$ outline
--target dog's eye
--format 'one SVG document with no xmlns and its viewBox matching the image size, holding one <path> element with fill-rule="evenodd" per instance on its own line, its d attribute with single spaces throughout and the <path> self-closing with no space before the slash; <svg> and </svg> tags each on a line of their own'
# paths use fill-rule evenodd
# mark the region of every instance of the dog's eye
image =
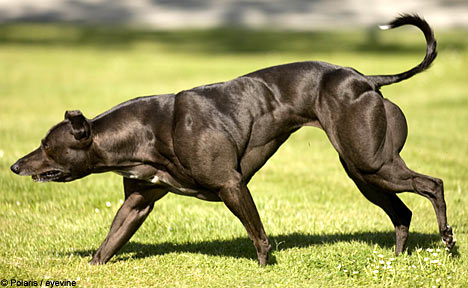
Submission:
<svg viewBox="0 0 468 288">
<path fill-rule="evenodd" d="M 49 150 L 50 148 L 50 147 L 46 142 L 42 141 L 42 145 L 45 150 Z"/>
</svg>

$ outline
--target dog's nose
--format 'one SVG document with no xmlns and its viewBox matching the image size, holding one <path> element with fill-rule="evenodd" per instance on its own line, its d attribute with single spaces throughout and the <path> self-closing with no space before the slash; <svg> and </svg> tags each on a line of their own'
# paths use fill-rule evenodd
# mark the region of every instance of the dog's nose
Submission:
<svg viewBox="0 0 468 288">
<path fill-rule="evenodd" d="M 19 174 L 20 170 L 20 167 L 18 163 L 13 164 L 11 167 L 10 166 L 11 171 L 15 173 L 15 174 Z"/>
</svg>

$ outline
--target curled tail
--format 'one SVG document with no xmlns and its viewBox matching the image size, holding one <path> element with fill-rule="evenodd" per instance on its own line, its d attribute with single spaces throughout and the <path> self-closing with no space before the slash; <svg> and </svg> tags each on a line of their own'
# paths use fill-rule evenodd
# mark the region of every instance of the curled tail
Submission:
<svg viewBox="0 0 468 288">
<path fill-rule="evenodd" d="M 431 64 L 437 56 L 436 46 L 436 42 L 433 31 L 427 22 L 423 19 L 416 15 L 404 14 L 397 18 L 387 25 L 383 25 L 378 27 L 384 30 L 390 29 L 398 27 L 405 25 L 413 25 L 419 28 L 424 34 L 426 41 L 427 45 L 426 56 L 420 64 L 413 68 L 405 72 L 393 75 L 384 75 L 366 76 L 369 80 L 375 84 L 377 88 L 404 80 L 409 78 L 429 68 Z"/>
</svg>

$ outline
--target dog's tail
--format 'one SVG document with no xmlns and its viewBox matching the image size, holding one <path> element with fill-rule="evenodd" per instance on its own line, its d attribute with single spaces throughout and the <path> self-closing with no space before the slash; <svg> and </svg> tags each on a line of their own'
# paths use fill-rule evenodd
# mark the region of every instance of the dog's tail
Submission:
<svg viewBox="0 0 468 288">
<path fill-rule="evenodd" d="M 418 73 L 422 72 L 430 67 L 437 55 L 436 46 L 436 42 L 433 31 L 427 22 L 423 19 L 416 15 L 404 14 L 397 18 L 387 25 L 378 26 L 380 29 L 385 30 L 394 28 L 399 27 L 405 25 L 413 25 L 419 28 L 424 34 L 426 41 L 427 45 L 426 56 L 420 64 L 413 68 L 405 72 L 393 75 L 385 75 L 365 76 L 376 85 L 376 88 L 405 80 L 413 76 Z"/>
</svg>

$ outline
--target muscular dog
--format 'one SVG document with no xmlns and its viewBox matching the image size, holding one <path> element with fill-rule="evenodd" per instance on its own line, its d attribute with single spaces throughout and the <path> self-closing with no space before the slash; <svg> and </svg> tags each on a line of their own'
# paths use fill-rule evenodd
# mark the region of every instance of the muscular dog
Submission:
<svg viewBox="0 0 468 288">
<path fill-rule="evenodd" d="M 380 87 L 407 79 L 428 68 L 436 56 L 436 43 L 433 32 L 427 22 L 415 15 L 403 15 L 381 29 L 387 29 L 409 24 L 417 27 L 424 33 L 427 44 L 426 56 L 420 64 L 408 71 L 394 75 L 366 76 L 351 68 L 346 68 L 322 62 L 308 62 L 294 63 L 266 68 L 226 82 L 203 86 L 173 94 L 137 98 L 123 103 L 91 120 L 86 118 L 78 111 L 66 111 L 64 120 L 51 128 L 38 148 L 12 165 L 11 170 L 20 175 L 28 175 L 38 182 L 67 182 L 95 173 L 113 171 L 123 176 L 125 201 L 117 213 L 106 238 L 91 260 L 93 264 L 106 263 L 134 234 L 151 211 L 155 202 L 170 192 L 211 201 L 222 201 L 242 223 L 256 248 L 260 266 L 267 264 L 270 245 L 255 205 L 246 184 L 293 132 L 304 126 L 314 126 L 324 130 L 336 151 L 345 170 L 366 198 L 383 209 L 391 219 L 396 231 L 396 255 L 403 251 L 408 234 L 412 213 L 398 197 L 397 193 L 407 191 L 416 193 L 429 199 L 434 207 L 442 240 L 449 249 L 455 244 L 451 228 L 447 222 L 443 185 L 442 180 L 409 170 L 399 154 L 407 137 L 407 123 L 401 110 L 381 94 Z"/>
</svg>

